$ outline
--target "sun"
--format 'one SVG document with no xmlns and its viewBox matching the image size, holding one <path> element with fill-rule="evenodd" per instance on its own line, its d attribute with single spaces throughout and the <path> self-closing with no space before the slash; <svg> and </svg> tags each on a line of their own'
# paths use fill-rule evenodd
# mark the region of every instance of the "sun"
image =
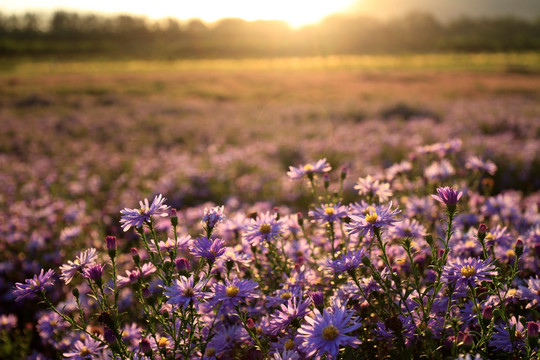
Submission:
<svg viewBox="0 0 540 360">
<path fill-rule="evenodd" d="M 207 22 L 212 22 L 224 18 L 241 18 L 248 21 L 261 20 L 280 20 L 285 21 L 293 27 L 300 27 L 312 23 L 316 23 L 328 15 L 338 12 L 344 12 L 351 8 L 356 1 L 352 0 L 313 1 L 305 0 L 208 0 L 186 1 L 157 0 L 141 2 L 129 0 L 95 0 L 91 2 L 79 0 L 7 0 L 3 7 L 9 10 L 22 11 L 31 9 L 80 11 L 106 13 L 129 13 L 148 16 L 153 19 L 169 17 L 174 17 L 184 20 L 197 18 Z"/>
</svg>

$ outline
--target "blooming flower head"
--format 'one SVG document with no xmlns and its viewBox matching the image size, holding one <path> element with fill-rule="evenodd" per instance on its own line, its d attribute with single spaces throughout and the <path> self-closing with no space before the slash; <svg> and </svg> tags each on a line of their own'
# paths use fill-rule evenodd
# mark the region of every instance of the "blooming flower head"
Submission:
<svg viewBox="0 0 540 360">
<path fill-rule="evenodd" d="M 204 209 L 204 213 L 202 221 L 205 228 L 211 229 L 215 227 L 218 223 L 223 221 L 225 219 L 225 215 L 223 214 L 224 206 L 217 206 L 209 209 L 207 208 Z"/>
<path fill-rule="evenodd" d="M 196 306 L 199 302 L 199 301 L 207 296 L 207 293 L 201 291 L 207 282 L 200 281 L 194 286 L 194 279 L 193 274 L 188 278 L 184 276 L 180 276 L 180 279 L 174 281 L 172 286 L 164 288 L 164 295 L 168 298 L 167 303 L 173 304 L 182 306 L 185 310 L 191 301 Z"/>
<path fill-rule="evenodd" d="M 258 297 L 254 290 L 259 286 L 256 282 L 249 280 L 241 280 L 235 277 L 230 282 L 227 278 L 224 283 L 218 283 L 214 285 L 214 295 L 212 302 L 214 305 L 222 302 L 224 306 L 233 307 L 246 300 Z"/>
<path fill-rule="evenodd" d="M 315 356 L 320 357 L 324 354 L 327 354 L 327 358 L 334 359 L 337 357 L 340 347 L 347 346 L 355 347 L 362 343 L 356 336 L 346 335 L 359 328 L 361 324 L 357 319 L 353 319 L 353 314 L 344 306 L 335 302 L 330 310 L 324 309 L 322 313 L 317 309 L 314 309 L 314 317 L 306 316 L 305 319 L 306 323 L 298 331 L 298 336 L 301 342 L 300 347 L 308 357 Z"/>
<path fill-rule="evenodd" d="M 160 194 L 154 198 L 154 199 L 150 205 L 146 197 L 144 201 L 140 201 L 140 209 L 134 209 L 124 208 L 121 212 L 122 216 L 120 222 L 123 230 L 126 231 L 132 227 L 139 228 L 146 222 L 150 222 L 153 216 L 159 216 L 164 217 L 168 216 L 168 212 L 169 206 L 163 204 L 166 199 Z"/>
<path fill-rule="evenodd" d="M 445 280 L 447 284 L 454 284 L 458 290 L 464 287 L 477 285 L 480 281 L 491 281 L 490 275 L 491 276 L 498 274 L 495 270 L 495 265 L 492 264 L 490 259 L 482 260 L 478 258 L 469 258 L 465 259 L 457 258 L 455 262 L 449 264 L 443 267 L 442 279 Z"/>
<path fill-rule="evenodd" d="M 83 276 L 86 278 L 93 280 L 97 282 L 101 280 L 105 266 L 104 264 L 93 264 L 83 270 Z"/>
<path fill-rule="evenodd" d="M 125 286 L 131 283 L 135 283 L 142 277 L 149 275 L 153 273 L 157 270 L 153 264 L 149 263 L 146 263 L 141 266 L 142 273 L 137 269 L 131 270 L 133 271 L 127 270 L 125 276 L 118 275 L 118 279 L 117 286 L 120 288 Z"/>
<path fill-rule="evenodd" d="M 374 335 L 375 333 L 377 339 L 382 340 L 390 341 L 394 340 L 398 338 L 398 336 L 402 336 L 407 346 L 411 345 L 414 338 L 414 335 L 416 330 L 416 326 L 412 318 L 413 317 L 400 315 L 397 317 L 390 317 L 384 322 L 379 321 L 377 324 L 377 328 L 373 329 Z"/>
<path fill-rule="evenodd" d="M 270 323 L 270 329 L 272 334 L 276 335 L 294 321 L 296 320 L 298 321 L 306 316 L 309 311 L 309 307 L 311 303 L 311 298 L 307 298 L 304 300 L 302 300 L 296 296 L 289 299 L 286 305 L 282 304 L 280 309 L 278 309 L 276 313 L 271 316 Z"/>
<path fill-rule="evenodd" d="M 526 300 L 530 300 L 526 307 L 528 308 L 536 306 L 540 303 L 540 280 L 537 275 L 535 278 L 530 278 L 526 280 L 527 286 L 520 285 L 518 289 L 518 293 L 521 299 Z"/>
<path fill-rule="evenodd" d="M 375 198 L 377 198 L 379 202 L 383 202 L 387 201 L 394 194 L 390 189 L 390 184 L 382 182 L 382 183 L 378 180 L 369 175 L 367 177 L 358 179 L 357 183 L 354 187 L 355 190 L 358 190 L 359 195 L 368 197 L 369 200 L 375 201 Z"/>
<path fill-rule="evenodd" d="M 449 187 L 440 187 L 436 190 L 438 194 L 439 195 L 432 195 L 432 198 L 448 206 L 455 206 L 459 200 L 462 196 L 462 192 L 459 192 Z"/>
<path fill-rule="evenodd" d="M 507 352 L 511 352 L 515 349 L 523 349 L 525 346 L 526 335 L 524 326 L 519 320 L 519 316 L 516 320 L 516 317 L 512 316 L 508 321 L 511 328 L 509 330 L 506 323 L 500 323 L 494 326 L 494 333 L 489 342 L 489 346 L 493 347 L 493 348 Z M 510 335 L 510 331 L 514 331 L 513 342 Z"/>
<path fill-rule="evenodd" d="M 398 220 L 394 217 L 401 212 L 397 209 L 391 210 L 392 202 L 390 202 L 388 207 L 378 206 L 377 207 L 369 206 L 366 210 L 365 217 L 354 215 L 350 215 L 351 222 L 346 226 L 350 235 L 358 233 L 360 236 L 368 234 L 373 237 L 375 231 L 384 226 L 390 226 Z"/>
<path fill-rule="evenodd" d="M 88 336 L 83 340 L 85 341 L 78 340 L 73 347 L 72 351 L 64 353 L 63 356 L 75 360 L 89 360 L 93 359 L 98 358 L 103 355 L 103 351 L 105 350 L 105 346 L 100 342 Z"/>
<path fill-rule="evenodd" d="M 497 169 L 497 167 L 493 162 L 489 161 L 490 160 L 485 161 L 480 158 L 476 156 L 472 156 L 467 159 L 465 166 L 468 169 L 481 172 L 482 171 L 484 171 L 491 175 L 494 175 Z"/>
<path fill-rule="evenodd" d="M 297 167 L 289 166 L 290 171 L 287 174 L 291 180 L 295 180 L 303 178 L 304 174 L 311 178 L 315 173 L 325 173 L 331 171 L 331 166 L 327 162 L 325 157 L 315 163 L 308 164 Z"/>
<path fill-rule="evenodd" d="M 17 325 L 17 319 L 16 315 L 12 314 L 4 314 L 0 315 L 0 331 L 14 329 Z"/>
<path fill-rule="evenodd" d="M 84 269 L 89 266 L 94 264 L 97 258 L 97 250 L 93 247 L 82 252 L 76 257 L 75 261 L 68 261 L 68 263 L 60 266 L 61 274 L 60 278 L 67 284 L 70 282 L 77 273 L 82 273 Z"/>
<path fill-rule="evenodd" d="M 249 242 L 251 246 L 258 246 L 261 242 L 266 241 L 270 241 L 278 237 L 283 231 L 283 224 L 282 220 L 277 220 L 275 215 L 273 215 L 267 212 L 259 215 L 256 219 L 251 219 L 250 223 L 246 226 L 246 230 L 244 235 L 245 239 Z"/>
<path fill-rule="evenodd" d="M 309 215 L 314 219 L 322 223 L 332 223 L 337 221 L 341 221 L 341 219 L 347 216 L 347 207 L 343 206 L 339 203 L 335 204 L 324 204 L 321 206 L 309 211 Z"/>
<path fill-rule="evenodd" d="M 224 241 L 221 239 L 209 239 L 203 236 L 197 238 L 194 242 L 191 251 L 192 255 L 198 258 L 204 258 L 210 263 L 214 263 L 216 259 L 225 253 Z"/>
<path fill-rule="evenodd" d="M 54 275 L 54 271 L 51 269 L 44 273 L 44 269 L 42 269 L 39 275 L 35 274 L 33 278 L 25 280 L 26 284 L 20 283 L 16 283 L 13 292 L 13 294 L 17 296 L 15 301 L 19 301 L 24 298 L 28 297 L 32 298 L 37 293 L 44 291 L 45 287 L 50 286 L 54 284 L 52 277 Z"/>
<path fill-rule="evenodd" d="M 335 274 L 339 274 L 351 271 L 356 269 L 362 266 L 362 259 L 365 255 L 365 249 L 360 249 L 355 251 L 349 251 L 343 254 L 340 258 L 333 261 L 329 260 L 327 263 L 328 268 L 332 270 Z"/>
</svg>

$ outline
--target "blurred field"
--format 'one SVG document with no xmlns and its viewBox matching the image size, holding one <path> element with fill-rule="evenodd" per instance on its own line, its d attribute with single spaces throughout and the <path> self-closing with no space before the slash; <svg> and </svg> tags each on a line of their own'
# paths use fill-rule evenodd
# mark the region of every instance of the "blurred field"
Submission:
<svg viewBox="0 0 540 360">
<path fill-rule="evenodd" d="M 514 186 L 528 192 L 538 190 L 540 119 L 540 54 L 526 54 L 387 56 L 268 59 L 254 60 L 191 60 L 164 62 L 21 63 L 0 75 L 0 165 L 6 184 L 14 184 L 2 194 L 4 208 L 9 199 L 22 199 L 25 191 L 41 186 L 40 181 L 48 176 L 46 192 L 63 199 L 83 199 L 91 209 L 117 214 L 119 205 L 160 192 L 167 193 L 177 207 L 207 201 L 221 202 L 233 195 L 248 201 L 261 200 L 296 202 L 288 193 L 289 183 L 284 174 L 288 166 L 326 156 L 334 166 L 350 164 L 353 178 L 402 160 L 417 146 L 459 137 L 468 151 L 496 161 L 500 168 L 496 185 L 498 190 Z M 30 171 L 37 182 L 21 181 Z"/>
</svg>

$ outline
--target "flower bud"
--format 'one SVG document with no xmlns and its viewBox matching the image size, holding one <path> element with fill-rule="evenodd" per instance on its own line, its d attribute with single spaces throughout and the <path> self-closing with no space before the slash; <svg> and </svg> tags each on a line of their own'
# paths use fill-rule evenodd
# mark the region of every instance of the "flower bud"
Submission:
<svg viewBox="0 0 540 360">
<path fill-rule="evenodd" d="M 524 249 L 524 245 L 523 240 L 518 238 L 516 241 L 515 246 L 515 253 L 517 258 L 519 258 L 523 253 Z"/>
<path fill-rule="evenodd" d="M 330 179 L 329 174 L 325 173 L 323 174 L 324 188 L 327 189 L 328 189 L 330 184 Z"/>
<path fill-rule="evenodd" d="M 172 210 L 171 208 L 170 218 L 171 224 L 174 228 L 175 227 L 178 225 L 178 219 L 177 210 L 173 208 Z"/>
<path fill-rule="evenodd" d="M 187 276 L 189 273 L 191 269 L 191 267 L 188 259 L 184 258 L 178 258 L 174 260 L 174 261 L 176 268 L 180 275 Z"/>
<path fill-rule="evenodd" d="M 527 336 L 530 338 L 538 338 L 539 328 L 539 326 L 537 322 L 529 321 L 527 324 Z"/>
<path fill-rule="evenodd" d="M 304 225 L 304 221 L 302 213 L 298 212 L 297 215 L 297 220 L 300 227 L 302 227 Z"/>
<path fill-rule="evenodd" d="M 251 330 L 252 329 L 254 329 L 256 325 L 255 324 L 253 320 L 251 319 L 253 318 L 248 318 L 246 322 L 246 327 Z"/>
<path fill-rule="evenodd" d="M 130 252 L 131 252 L 132 257 L 136 265 L 139 266 L 140 262 L 140 255 L 138 250 L 136 249 L 138 248 L 131 248 Z"/>
<path fill-rule="evenodd" d="M 340 176 L 341 180 L 345 180 L 348 174 L 348 168 L 345 166 L 344 165 L 341 169 L 341 171 Z"/>
<path fill-rule="evenodd" d="M 322 292 L 320 291 L 312 291 L 310 295 L 311 298 L 315 307 L 319 309 L 324 307 L 324 297 Z"/>
<path fill-rule="evenodd" d="M 492 319 L 493 313 L 493 308 L 491 305 L 488 305 L 483 309 L 482 313 L 482 317 L 484 320 L 488 320 L 488 321 Z"/>
<path fill-rule="evenodd" d="M 104 338 L 107 343 L 112 344 L 116 342 L 116 337 L 114 333 L 109 327 L 105 326 L 104 329 Z"/>
<path fill-rule="evenodd" d="M 149 356 L 152 352 L 152 348 L 150 342 L 147 338 L 143 338 L 140 342 L 140 350 L 147 356 Z"/>
<path fill-rule="evenodd" d="M 74 287 L 76 288 L 73 288 L 72 293 L 74 297 L 78 298 L 80 293 L 79 292 L 78 288 Z"/>
</svg>

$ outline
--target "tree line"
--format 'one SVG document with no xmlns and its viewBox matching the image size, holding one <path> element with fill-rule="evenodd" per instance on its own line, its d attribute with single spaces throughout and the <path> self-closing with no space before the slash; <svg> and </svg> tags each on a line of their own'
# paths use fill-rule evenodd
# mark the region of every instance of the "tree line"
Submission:
<svg viewBox="0 0 540 360">
<path fill-rule="evenodd" d="M 429 13 L 413 13 L 386 21 L 359 15 L 333 15 L 327 17 L 319 23 L 295 29 L 282 21 L 249 21 L 233 18 L 223 19 L 211 24 L 196 19 L 184 22 L 174 18 L 151 20 L 141 16 L 124 15 L 108 16 L 59 11 L 50 16 L 28 13 L 21 15 L 10 15 L 0 14 L 0 57 L 40 59 L 127 58 L 156 59 L 291 56 L 444 52 L 473 52 L 532 51 L 540 49 L 540 16 L 534 21 L 511 17 L 476 18 L 462 17 L 443 23 Z"/>
</svg>

